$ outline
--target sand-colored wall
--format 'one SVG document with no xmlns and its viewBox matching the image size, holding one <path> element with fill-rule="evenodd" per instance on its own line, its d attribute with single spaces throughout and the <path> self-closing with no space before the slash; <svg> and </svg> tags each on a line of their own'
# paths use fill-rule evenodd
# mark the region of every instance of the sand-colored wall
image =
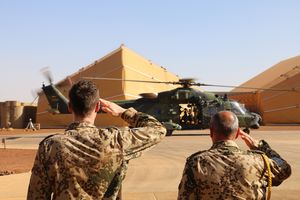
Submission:
<svg viewBox="0 0 300 200">
<path fill-rule="evenodd" d="M 300 56 L 296 56 L 282 61 L 269 68 L 263 72 L 242 84 L 240 86 L 248 87 L 265 88 L 270 88 L 284 81 L 289 77 L 291 77 L 299 73 L 300 71 Z M 234 92 L 247 92 L 254 91 L 257 89 L 250 89 L 236 88 L 231 91 Z"/>
<path fill-rule="evenodd" d="M 300 124 L 300 56 L 297 56 L 278 63 L 260 74 L 241 85 L 241 86 L 246 87 L 253 87 L 275 89 L 282 89 L 289 90 L 293 89 L 298 90 L 294 92 L 284 91 L 257 90 L 256 91 L 259 95 L 257 101 L 257 106 L 261 108 L 260 113 L 262 116 L 265 124 Z M 231 91 L 234 92 L 245 92 L 243 96 L 244 102 L 248 107 L 253 106 L 253 103 L 249 101 L 245 101 L 248 97 L 251 99 L 247 94 L 251 91 L 255 91 L 255 88 L 251 90 L 245 89 L 237 88 Z"/>
<path fill-rule="evenodd" d="M 293 92 L 284 92 L 265 91 L 261 93 L 264 120 L 266 124 L 287 124 L 285 123 L 294 124 L 300 124 L 300 90 Z M 300 89 L 300 73 L 288 78 L 284 81 L 274 86 L 274 88 L 296 88 Z"/>
<path fill-rule="evenodd" d="M 28 103 L 26 103 L 15 101 L 7 101 L 5 102 L 1 102 L 0 105 L 0 127 L 3 128 L 10 128 L 8 127 L 15 128 L 25 128 L 28 122 L 30 117 L 34 123 L 35 121 L 36 111 L 37 107 Z"/>
<path fill-rule="evenodd" d="M 169 72 L 164 68 L 156 64 L 149 60 L 147 60 L 134 52 L 126 48 L 124 48 L 122 60 L 123 60 L 124 72 L 124 79 L 131 80 L 154 81 L 177 81 L 180 79 L 176 75 Z M 179 86 L 168 84 L 146 83 L 124 82 L 124 86 L 127 92 L 133 95 L 149 92 L 156 93 L 176 88 Z"/>
<path fill-rule="evenodd" d="M 233 99 L 241 103 L 245 104 L 246 107 L 249 111 L 254 112 L 260 114 L 262 114 L 263 111 L 261 105 L 262 107 L 261 102 L 260 93 L 254 92 L 246 92 L 242 93 L 229 93 L 228 97 L 231 99 Z"/>
</svg>

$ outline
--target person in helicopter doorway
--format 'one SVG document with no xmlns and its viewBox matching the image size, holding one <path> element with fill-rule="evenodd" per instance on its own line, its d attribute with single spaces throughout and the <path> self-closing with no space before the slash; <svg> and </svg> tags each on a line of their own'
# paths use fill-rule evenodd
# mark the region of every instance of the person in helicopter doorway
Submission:
<svg viewBox="0 0 300 200">
<path fill-rule="evenodd" d="M 188 110 L 189 109 L 185 108 L 183 110 L 183 115 L 181 119 L 181 123 L 183 124 L 187 124 L 188 122 Z"/>
<path fill-rule="evenodd" d="M 197 200 L 204 199 L 266 199 L 270 198 L 271 186 L 278 186 L 291 175 L 291 167 L 279 154 L 272 149 L 266 141 L 262 140 L 258 141 L 239 129 L 238 124 L 238 119 L 235 114 L 229 111 L 221 111 L 213 116 L 210 123 L 210 136 L 213 144 L 211 148 L 207 150 L 197 152 L 187 158 L 181 181 L 179 185 L 178 196 L 178 200 L 197 199 Z M 250 149 L 247 151 L 241 150 L 234 141 L 240 137 Z"/>
</svg>

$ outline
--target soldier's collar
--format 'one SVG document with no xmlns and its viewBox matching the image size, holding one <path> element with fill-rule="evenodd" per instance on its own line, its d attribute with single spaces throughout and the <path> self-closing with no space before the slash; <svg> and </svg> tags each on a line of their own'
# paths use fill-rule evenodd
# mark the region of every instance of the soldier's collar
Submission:
<svg viewBox="0 0 300 200">
<path fill-rule="evenodd" d="M 73 129 L 87 127 L 93 128 L 97 127 L 93 124 L 92 124 L 85 122 L 75 122 L 71 123 L 68 127 L 67 130 L 71 130 Z"/>
<path fill-rule="evenodd" d="M 215 148 L 222 147 L 226 146 L 224 147 L 229 146 L 239 148 L 235 141 L 231 140 L 226 140 L 224 141 L 218 141 L 214 143 L 213 144 L 211 148 Z"/>
</svg>

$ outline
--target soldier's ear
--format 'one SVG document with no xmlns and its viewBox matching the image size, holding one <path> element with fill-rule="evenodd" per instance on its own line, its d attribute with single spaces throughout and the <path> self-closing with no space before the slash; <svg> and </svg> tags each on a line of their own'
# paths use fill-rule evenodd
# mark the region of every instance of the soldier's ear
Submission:
<svg viewBox="0 0 300 200">
<path fill-rule="evenodd" d="M 239 137 L 240 133 L 240 128 L 238 128 L 235 138 L 236 139 Z"/>
<path fill-rule="evenodd" d="M 96 114 L 100 109 L 100 101 L 96 103 L 95 110 Z"/>
</svg>

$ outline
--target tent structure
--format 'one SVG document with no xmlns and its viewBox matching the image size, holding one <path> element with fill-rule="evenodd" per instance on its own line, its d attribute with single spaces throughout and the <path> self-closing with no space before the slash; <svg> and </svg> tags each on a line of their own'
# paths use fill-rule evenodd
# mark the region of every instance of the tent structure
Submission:
<svg viewBox="0 0 300 200">
<path fill-rule="evenodd" d="M 279 89 L 283 91 L 244 89 L 238 88 L 230 91 L 234 93 L 229 96 L 246 104 L 250 110 L 260 113 L 262 115 L 264 124 L 300 124 L 300 55 L 292 58 L 282 61 L 273 66 L 255 77 L 239 86 L 246 87 L 264 88 Z"/>
<path fill-rule="evenodd" d="M 67 98 L 68 92 L 73 82 L 75 82 L 84 77 L 96 77 L 130 80 L 168 81 L 178 81 L 179 77 L 176 75 L 169 72 L 164 68 L 155 64 L 122 45 L 122 46 L 100 59 L 87 66 L 80 69 L 78 71 L 62 80 L 56 84 L 57 87 Z M 156 93 L 167 90 L 173 89 L 177 86 L 165 84 L 142 83 L 107 80 L 93 80 L 99 89 L 101 97 L 108 100 L 123 100 L 139 98 L 139 94 L 144 93 Z M 44 128 L 64 127 L 73 120 L 71 114 L 52 114 L 48 112 L 49 106 L 44 93 L 40 93 L 39 96 L 37 112 L 37 122 Z M 113 119 L 104 114 L 98 114 L 96 121 L 97 126 L 115 125 L 118 126 L 124 125 L 124 121 L 117 119 Z"/>
</svg>

